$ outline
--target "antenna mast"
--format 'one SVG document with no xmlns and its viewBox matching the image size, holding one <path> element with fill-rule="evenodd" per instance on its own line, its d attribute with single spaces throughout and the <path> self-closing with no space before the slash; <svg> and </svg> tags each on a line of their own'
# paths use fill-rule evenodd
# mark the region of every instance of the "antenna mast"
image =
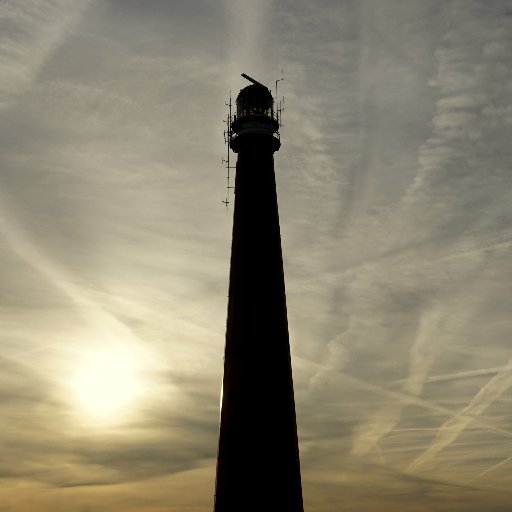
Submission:
<svg viewBox="0 0 512 512">
<path fill-rule="evenodd" d="M 278 82 L 283 81 L 284 81 L 284 71 L 282 67 L 282 74 L 281 78 L 277 79 L 275 82 L 275 96 L 274 100 L 277 104 L 276 105 L 276 117 L 280 128 L 281 127 L 283 126 L 282 121 L 282 113 L 285 109 L 284 104 L 284 94 L 282 97 L 279 101 L 277 100 L 278 90 Z"/>
<path fill-rule="evenodd" d="M 230 90 L 229 103 L 226 102 L 225 104 L 229 109 L 227 117 L 228 118 L 223 121 L 227 124 L 226 129 L 224 132 L 224 140 L 227 147 L 227 154 L 226 158 L 222 157 L 222 164 L 224 164 L 227 170 L 227 185 L 226 198 L 222 202 L 228 210 L 230 191 L 229 193 L 230 189 L 234 189 L 235 187 L 230 185 L 230 169 L 236 168 L 230 164 L 230 143 L 232 136 L 232 130 L 231 126 L 232 118 L 232 98 Z"/>
</svg>

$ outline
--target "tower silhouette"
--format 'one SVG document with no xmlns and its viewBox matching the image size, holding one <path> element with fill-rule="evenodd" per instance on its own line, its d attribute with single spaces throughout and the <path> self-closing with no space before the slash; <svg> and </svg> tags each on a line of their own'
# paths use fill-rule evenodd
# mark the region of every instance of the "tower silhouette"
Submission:
<svg viewBox="0 0 512 512">
<path fill-rule="evenodd" d="M 236 113 L 228 130 L 229 145 L 237 155 L 235 186 L 235 202 L 230 275 L 221 418 L 214 512 L 303 512 L 299 456 L 289 341 L 282 255 L 273 155 L 281 147 L 277 135 L 279 126 L 272 95 L 268 88 L 246 75 L 242 75 L 253 83 L 240 91 L 236 101 Z"/>
</svg>

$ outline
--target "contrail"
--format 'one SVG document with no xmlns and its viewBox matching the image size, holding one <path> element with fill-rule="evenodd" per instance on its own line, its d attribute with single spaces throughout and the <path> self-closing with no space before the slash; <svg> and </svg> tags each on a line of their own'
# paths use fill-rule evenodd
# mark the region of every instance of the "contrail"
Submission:
<svg viewBox="0 0 512 512">
<path fill-rule="evenodd" d="M 464 410 L 447 421 L 441 426 L 435 438 L 425 452 L 420 455 L 409 465 L 408 470 L 413 471 L 419 467 L 432 459 L 445 448 L 455 441 L 466 428 L 473 422 L 497 399 L 512 386 L 512 358 L 508 363 L 505 368 L 488 381 L 473 398 Z"/>
<path fill-rule="evenodd" d="M 444 414 L 454 418 L 460 415 L 445 407 L 441 406 L 419 397 L 407 395 L 403 392 L 393 391 L 377 385 L 372 384 L 344 373 L 338 371 L 338 375 L 355 386 L 384 396 L 388 398 L 401 401 L 408 405 L 414 405 L 435 412 Z M 512 431 L 501 429 L 478 418 L 471 418 L 477 427 L 512 437 Z"/>
<path fill-rule="evenodd" d="M 498 468 L 512 460 L 512 457 L 507 457 L 507 458 L 498 463 L 493 465 L 473 478 L 468 481 L 467 484 L 469 484 L 484 476 L 486 474 Z"/>
<path fill-rule="evenodd" d="M 0 234 L 13 252 L 23 261 L 41 274 L 73 302 L 82 314 L 86 318 L 94 325 L 99 327 L 103 336 L 107 341 L 129 343 L 134 350 L 141 351 L 141 345 L 136 337 L 130 329 L 113 315 L 106 311 L 77 285 L 68 275 L 45 256 L 26 236 L 21 228 L 16 225 L 15 221 L 5 209 L 6 202 L 0 195 Z"/>
<path fill-rule="evenodd" d="M 439 344 L 439 325 L 442 319 L 441 313 L 436 310 L 424 312 L 421 317 L 416 338 L 411 348 L 409 356 L 409 374 L 403 385 L 403 392 L 409 396 L 416 397 L 420 396 L 429 369 L 436 355 L 436 339 Z M 367 423 L 359 428 L 359 432 L 353 443 L 352 453 L 362 456 L 372 448 L 378 446 L 378 442 L 395 428 L 401 420 L 402 411 L 408 404 L 401 401 L 397 403 L 384 404 L 371 418 Z"/>
<path fill-rule="evenodd" d="M 499 367 L 487 368 L 457 372 L 453 373 L 437 375 L 432 376 L 425 379 L 425 383 L 429 383 L 449 381 L 468 378 L 493 375 L 498 373 L 501 371 L 512 371 L 512 368 L 505 366 L 501 366 Z M 403 383 L 406 379 L 402 379 L 395 382 L 399 383 Z"/>
<path fill-rule="evenodd" d="M 240 75 L 240 71 L 246 63 L 251 63 L 251 70 L 246 70 L 249 75 L 258 71 L 264 66 L 266 57 L 264 45 L 265 41 L 264 32 L 267 26 L 267 14 L 272 9 L 273 0 L 261 0 L 257 2 L 249 0 L 223 0 L 224 8 L 227 14 L 231 19 L 230 27 L 232 44 L 230 46 L 233 52 L 231 56 L 231 67 L 233 75 Z M 256 79 L 265 79 L 255 75 Z"/>
<path fill-rule="evenodd" d="M 406 405 L 414 405 L 430 411 L 446 415 L 453 419 L 460 415 L 449 408 L 437 404 L 417 396 L 408 395 L 402 391 L 395 391 L 379 385 L 373 384 L 338 370 L 334 370 L 320 363 L 318 363 L 305 359 L 301 360 L 320 369 L 324 369 L 329 372 L 331 378 L 339 378 L 352 385 L 357 388 L 371 392 L 397 402 L 402 402 Z M 498 433 L 508 437 L 512 437 L 512 431 L 499 428 L 479 418 L 473 418 L 474 427 Z"/>
<path fill-rule="evenodd" d="M 59 46 L 67 34 L 70 27 L 77 21 L 93 0 L 60 0 L 53 2 L 38 2 L 23 0 L 3 0 L 1 16 L 3 24 L 15 30 L 4 30 L 0 35 L 0 67 L 2 71 L 2 76 L 0 82 L 0 109 L 4 108 L 15 102 L 20 93 L 29 89 L 40 70 L 54 50 Z M 17 32 L 25 34 L 23 38 L 16 37 Z"/>
</svg>

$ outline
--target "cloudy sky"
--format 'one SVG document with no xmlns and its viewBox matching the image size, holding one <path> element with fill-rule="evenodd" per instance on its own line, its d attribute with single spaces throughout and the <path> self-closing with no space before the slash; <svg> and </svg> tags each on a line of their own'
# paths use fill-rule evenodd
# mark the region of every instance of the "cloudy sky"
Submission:
<svg viewBox="0 0 512 512">
<path fill-rule="evenodd" d="M 2 0 L 0 7 L 0 511 L 5 512 L 206 512 L 212 509 L 227 298 L 232 211 L 221 204 L 225 196 L 223 125 L 226 100 L 245 86 L 242 71 L 271 86 L 285 72 L 279 89 L 286 97 L 281 147 L 276 163 L 305 504 L 307 512 L 392 510 L 396 512 L 505 512 L 512 502 L 512 331 L 510 282 L 512 278 L 512 1 L 492 0 Z"/>
</svg>

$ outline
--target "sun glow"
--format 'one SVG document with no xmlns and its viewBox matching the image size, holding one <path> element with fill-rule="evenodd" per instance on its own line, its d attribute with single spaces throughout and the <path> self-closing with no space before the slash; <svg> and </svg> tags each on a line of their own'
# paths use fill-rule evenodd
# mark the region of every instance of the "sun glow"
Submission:
<svg viewBox="0 0 512 512">
<path fill-rule="evenodd" d="M 111 349 L 90 354 L 73 379 L 72 386 L 74 393 L 74 400 L 81 414 L 86 416 L 91 420 L 98 423 L 109 423 L 121 421 L 132 410 L 137 398 L 142 394 L 143 388 L 140 378 L 140 368 L 134 355 L 122 349 Z"/>
</svg>

